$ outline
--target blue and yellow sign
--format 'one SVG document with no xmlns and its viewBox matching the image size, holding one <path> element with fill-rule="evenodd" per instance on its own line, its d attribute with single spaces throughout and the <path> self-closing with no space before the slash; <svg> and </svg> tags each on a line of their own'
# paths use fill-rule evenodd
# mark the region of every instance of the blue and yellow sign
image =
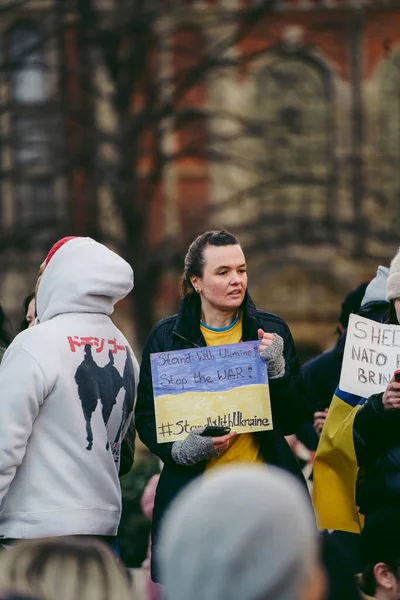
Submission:
<svg viewBox="0 0 400 600">
<path fill-rule="evenodd" d="M 183 440 L 192 429 L 209 425 L 227 426 L 237 433 L 244 433 L 273 429 L 266 363 L 261 359 L 259 351 L 260 342 L 253 341 L 227 345 L 188 349 L 179 351 L 157 353 L 151 354 L 151 362 L 157 433 L 157 439 L 159 443 Z"/>
</svg>

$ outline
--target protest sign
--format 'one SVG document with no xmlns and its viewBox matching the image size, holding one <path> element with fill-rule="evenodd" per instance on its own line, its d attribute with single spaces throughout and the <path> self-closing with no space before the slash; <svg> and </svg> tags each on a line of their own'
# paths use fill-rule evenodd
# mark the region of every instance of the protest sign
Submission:
<svg viewBox="0 0 400 600">
<path fill-rule="evenodd" d="M 366 398 L 373 394 L 384 391 L 392 377 L 395 370 L 400 368 L 400 326 L 383 324 L 352 314 L 349 319 L 340 382 L 340 388 L 344 391 Z"/>
<path fill-rule="evenodd" d="M 241 343 L 151 354 L 151 363 L 157 433 L 157 439 L 159 443 L 175 441 L 185 439 L 192 429 L 209 425 L 227 426 L 237 433 L 251 432 L 272 429 L 272 420 L 266 363 L 261 359 L 259 351 L 260 342 L 253 341 Z"/>
</svg>

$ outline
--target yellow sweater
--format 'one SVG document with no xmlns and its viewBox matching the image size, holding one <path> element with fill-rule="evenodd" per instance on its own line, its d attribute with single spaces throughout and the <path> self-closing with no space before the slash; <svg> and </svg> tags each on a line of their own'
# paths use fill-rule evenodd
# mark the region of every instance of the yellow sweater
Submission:
<svg viewBox="0 0 400 600">
<path fill-rule="evenodd" d="M 259 445 L 251 433 L 239 434 L 231 443 L 228 450 L 222 454 L 210 460 L 206 467 L 206 471 L 218 467 L 231 463 L 240 462 L 252 463 L 259 462 L 265 463 L 261 455 Z M 228 327 L 221 329 L 210 328 L 201 322 L 200 328 L 206 342 L 207 346 L 212 346 L 238 343 L 242 341 L 242 313 Z"/>
</svg>

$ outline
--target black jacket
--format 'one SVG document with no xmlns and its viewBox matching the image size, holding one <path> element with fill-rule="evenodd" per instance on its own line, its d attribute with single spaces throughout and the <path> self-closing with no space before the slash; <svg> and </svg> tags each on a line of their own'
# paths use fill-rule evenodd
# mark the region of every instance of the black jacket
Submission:
<svg viewBox="0 0 400 600">
<path fill-rule="evenodd" d="M 149 449 L 163 461 L 164 465 L 156 492 L 152 530 L 153 548 L 156 541 L 159 523 L 163 513 L 174 497 L 192 480 L 204 471 L 205 462 L 189 467 L 177 465 L 171 457 L 172 443 L 157 444 L 153 391 L 151 375 L 150 353 L 207 346 L 200 330 L 200 300 L 196 294 L 183 300 L 178 314 L 163 320 L 153 329 L 146 343 L 142 358 L 135 416 L 135 425 L 140 438 Z M 267 332 L 279 334 L 284 340 L 285 374 L 283 378 L 269 381 L 274 430 L 270 431 L 253 433 L 259 442 L 261 451 L 267 463 L 277 465 L 291 472 L 304 482 L 300 469 L 284 437 L 297 429 L 301 423 L 310 418 L 310 410 L 304 394 L 295 347 L 289 328 L 281 318 L 273 314 L 257 310 L 247 292 L 242 305 L 243 313 L 243 341 L 257 340 L 259 327 Z M 154 567 L 151 575 L 155 578 Z"/>
<path fill-rule="evenodd" d="M 301 370 L 305 391 L 313 412 L 318 411 L 323 411 L 330 406 L 332 398 L 340 379 L 343 356 L 344 345 L 341 338 L 334 347 L 313 358 L 302 365 Z M 296 433 L 297 437 L 311 450 L 316 450 L 319 442 L 319 437 L 314 428 L 313 419 L 309 422 L 304 424 Z"/>
<path fill-rule="evenodd" d="M 322 411 L 329 407 L 333 396 L 340 379 L 343 357 L 343 351 L 340 344 L 336 344 L 334 347 L 313 358 L 302 365 L 301 371 L 307 396 L 311 402 L 314 411 Z"/>
<path fill-rule="evenodd" d="M 357 480 L 356 497 L 356 502 L 362 514 L 366 516 L 373 511 L 383 508 L 400 505 L 400 414 L 396 411 L 385 411 L 382 402 L 382 393 L 372 396 L 362 405 L 354 419 L 353 430 L 353 436 L 358 466 L 360 467 Z"/>
</svg>

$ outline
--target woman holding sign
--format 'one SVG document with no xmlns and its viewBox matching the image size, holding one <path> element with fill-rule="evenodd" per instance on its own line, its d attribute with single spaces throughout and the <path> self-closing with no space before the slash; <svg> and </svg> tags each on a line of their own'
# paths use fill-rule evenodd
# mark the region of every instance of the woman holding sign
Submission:
<svg viewBox="0 0 400 600">
<path fill-rule="evenodd" d="M 236 237 L 224 230 L 206 232 L 195 239 L 188 249 L 182 281 L 182 301 L 178 314 L 162 320 L 151 332 L 143 352 L 136 411 L 136 427 L 142 441 L 164 464 L 157 491 L 153 516 L 153 545 L 156 538 L 159 521 L 168 504 L 192 479 L 210 469 L 233 462 L 264 463 L 277 465 L 291 472 L 303 480 L 301 472 L 284 436 L 293 433 L 309 416 L 309 410 L 302 386 L 295 346 L 288 326 L 279 316 L 256 309 L 247 290 L 247 273 L 244 253 Z M 193 431 L 182 441 L 158 443 L 155 413 L 150 354 L 155 353 L 222 345 L 260 340 L 259 350 L 267 365 L 273 426 L 273 430 L 239 434 L 233 431 L 219 437 L 201 435 L 201 431 Z"/>
</svg>

